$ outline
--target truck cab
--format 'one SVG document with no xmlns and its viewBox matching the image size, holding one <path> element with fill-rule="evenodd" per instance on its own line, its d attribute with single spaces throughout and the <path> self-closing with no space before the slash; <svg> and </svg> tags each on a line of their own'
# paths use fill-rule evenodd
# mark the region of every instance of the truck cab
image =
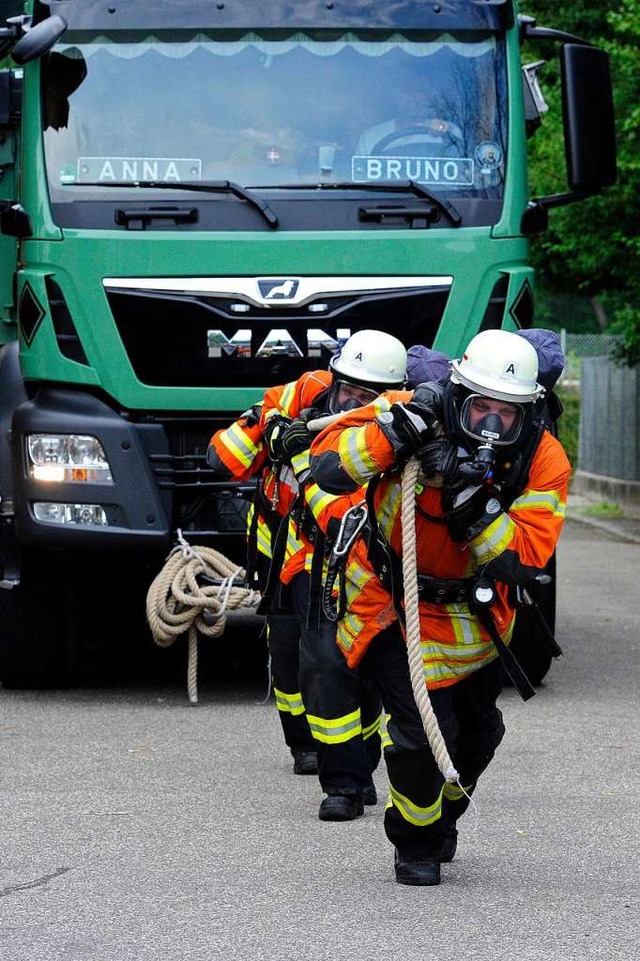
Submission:
<svg viewBox="0 0 640 961">
<path fill-rule="evenodd" d="M 374 327 L 454 356 L 479 329 L 528 327 L 534 323 L 534 276 L 529 260 L 529 236 L 545 226 L 548 208 L 585 197 L 616 180 L 607 55 L 581 40 L 538 27 L 510 0 L 339 2 L 156 0 L 27 0 L 25 13 L 0 24 L 0 53 L 13 59 L 0 73 L 0 370 L 0 616 L 0 680 L 17 685 L 62 665 L 78 617 L 70 617 L 76 573 L 125 558 L 140 571 L 156 572 L 180 529 L 190 539 L 210 543 L 242 561 L 247 490 L 214 482 L 204 460 L 209 436 L 261 397 L 267 385 L 295 380 L 304 370 L 326 366 L 332 354 L 354 331 Z M 526 149 L 546 107 L 534 71 L 523 64 L 522 45 L 528 35 L 548 39 L 561 56 L 567 165 L 560 194 L 534 200 L 529 196 Z M 56 597 L 56 629 L 44 640 L 36 608 L 50 601 Z M 101 567 L 101 595 L 108 596 L 109 576 Z"/>
</svg>

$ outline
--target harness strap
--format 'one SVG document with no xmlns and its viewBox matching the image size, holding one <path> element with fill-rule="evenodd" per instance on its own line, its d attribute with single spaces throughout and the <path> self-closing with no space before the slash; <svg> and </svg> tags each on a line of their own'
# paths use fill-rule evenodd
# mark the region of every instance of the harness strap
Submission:
<svg viewBox="0 0 640 961">
<path fill-rule="evenodd" d="M 263 487 L 265 471 L 258 481 L 252 500 L 253 512 L 249 529 L 247 533 L 247 548 L 246 581 L 249 586 L 256 586 L 256 573 L 259 573 L 258 566 L 259 553 L 258 548 L 258 527 L 260 518 L 264 519 L 270 530 L 272 542 L 274 541 L 280 519 L 279 515 L 267 497 Z"/>
<path fill-rule="evenodd" d="M 310 573 L 309 596 L 309 602 L 307 614 L 307 629 L 319 631 L 321 622 L 322 600 L 323 595 L 322 588 L 322 581 L 327 540 L 323 532 L 316 528 L 316 533 Z"/>
<path fill-rule="evenodd" d="M 505 644 L 498 631 L 489 608 L 481 606 L 474 611 L 489 634 L 506 671 L 518 692 L 525 702 L 535 695 L 535 691 L 529 679 L 517 660 L 510 647 Z"/>
<path fill-rule="evenodd" d="M 281 519 L 274 537 L 272 537 L 272 556 L 268 571 L 267 580 L 257 612 L 261 615 L 266 615 L 277 588 L 280 586 L 280 573 L 285 559 L 288 530 L 289 515 L 285 515 Z"/>
</svg>

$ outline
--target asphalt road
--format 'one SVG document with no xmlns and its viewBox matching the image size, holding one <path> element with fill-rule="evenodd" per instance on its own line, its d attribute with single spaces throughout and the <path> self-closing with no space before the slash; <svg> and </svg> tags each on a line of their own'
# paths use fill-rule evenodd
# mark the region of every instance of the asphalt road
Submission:
<svg viewBox="0 0 640 961">
<path fill-rule="evenodd" d="M 183 673 L 158 683 L 121 681 L 70 692 L 0 692 L 0 955 L 4 961 L 278 961 L 346 961 L 472 959 L 476 961 L 635 961 L 639 952 L 638 617 L 640 546 L 569 520 L 560 545 L 558 636 L 566 652 L 534 699 L 524 705 L 511 688 L 501 697 L 508 734 L 476 793 L 477 811 L 466 816 L 455 862 L 444 866 L 440 888 L 408 888 L 393 882 L 392 851 L 382 831 L 382 801 L 357 822 L 333 824 L 318 821 L 319 788 L 315 778 L 293 776 L 261 665 L 248 676 L 209 665 L 197 707 L 189 705 Z M 385 795 L 386 779 L 382 768 L 375 774 L 379 793 Z"/>
</svg>

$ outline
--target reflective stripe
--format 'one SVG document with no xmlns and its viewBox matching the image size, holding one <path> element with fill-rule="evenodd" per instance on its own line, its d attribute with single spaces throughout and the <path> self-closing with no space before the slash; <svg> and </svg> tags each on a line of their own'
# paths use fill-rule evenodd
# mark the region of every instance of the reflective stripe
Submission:
<svg viewBox="0 0 640 961">
<path fill-rule="evenodd" d="M 307 486 L 306 495 L 307 503 L 313 514 L 314 518 L 318 518 L 323 511 L 339 498 L 336 495 L 328 494 L 315 483 L 312 483 Z"/>
<path fill-rule="evenodd" d="M 382 717 L 381 713 L 371 724 L 363 728 L 362 731 L 363 738 L 365 741 L 371 737 L 379 733 L 381 728 Z"/>
<path fill-rule="evenodd" d="M 566 513 L 566 503 L 561 500 L 559 494 L 554 491 L 542 491 L 528 490 L 513 501 L 510 510 L 517 511 L 527 509 L 534 509 L 547 508 L 554 516 L 564 518 Z"/>
<path fill-rule="evenodd" d="M 351 609 L 350 600 L 361 594 L 367 583 L 371 578 L 371 574 L 355 561 L 348 564 L 345 579 L 346 609 L 344 617 L 338 622 L 337 637 L 337 643 L 344 652 L 349 652 L 355 640 L 360 634 L 364 628 L 364 623 L 360 617 L 353 613 Z"/>
<path fill-rule="evenodd" d="M 338 452 L 344 469 L 349 476 L 361 484 L 367 481 L 378 472 L 376 463 L 372 457 L 366 438 L 366 426 L 347 429 L 340 435 Z"/>
<path fill-rule="evenodd" d="M 361 619 L 347 611 L 344 618 L 339 621 L 336 640 L 338 644 L 344 652 L 348 653 L 356 639 L 364 628 L 364 623 Z"/>
<path fill-rule="evenodd" d="M 516 527 L 514 522 L 507 513 L 502 513 L 483 531 L 473 539 L 472 544 L 474 553 L 479 564 L 485 564 L 499 556 L 513 540 Z"/>
<path fill-rule="evenodd" d="M 308 470 L 310 465 L 309 451 L 308 449 L 294 455 L 291 459 L 291 465 L 295 474 L 299 474 L 303 471 Z"/>
<path fill-rule="evenodd" d="M 461 603 L 457 603 L 443 606 L 450 615 L 457 644 L 466 647 L 480 644 L 482 640 L 480 625 L 476 617 L 471 616 L 468 605 Z"/>
<path fill-rule="evenodd" d="M 259 445 L 253 442 L 243 429 L 237 423 L 233 423 L 220 438 L 220 441 L 243 467 L 249 467 L 253 462 L 258 451 Z"/>
<path fill-rule="evenodd" d="M 283 713 L 289 713 L 295 716 L 303 714 L 305 711 L 301 693 L 289 694 L 280 691 L 274 687 L 274 692 L 277 710 Z"/>
<path fill-rule="evenodd" d="M 290 519 L 288 525 L 286 547 L 285 553 L 286 557 L 290 557 L 297 553 L 301 550 L 306 549 L 300 538 L 296 536 L 296 525 L 292 518 Z"/>
<path fill-rule="evenodd" d="M 383 722 L 381 726 L 381 745 L 383 750 L 387 748 L 393 747 L 393 741 L 388 729 L 391 716 L 390 714 L 383 715 Z"/>
<path fill-rule="evenodd" d="M 401 485 L 393 483 L 388 486 L 376 508 L 376 516 L 378 524 L 388 543 L 390 542 L 393 529 L 396 521 L 401 510 L 402 490 Z"/>
<path fill-rule="evenodd" d="M 446 782 L 443 788 L 443 794 L 446 799 L 453 801 L 461 800 L 465 795 L 465 791 L 467 795 L 474 785 L 474 783 L 461 787 L 457 784 Z"/>
<path fill-rule="evenodd" d="M 387 807 L 394 806 L 398 811 L 404 820 L 419 827 L 423 827 L 433 823 L 440 818 L 442 811 L 442 807 L 443 789 L 441 789 L 435 802 L 431 805 L 427 807 L 421 807 L 415 804 L 408 798 L 398 792 L 390 783 L 390 794 Z"/>
<path fill-rule="evenodd" d="M 290 382 L 283 387 L 282 392 L 280 396 L 279 403 L 281 410 L 285 415 L 289 415 L 292 403 L 296 396 L 296 390 L 298 382 L 294 381 L 295 382 Z M 278 413 L 276 410 L 274 413 Z"/>
<path fill-rule="evenodd" d="M 337 719 L 327 719 L 307 714 L 307 718 L 313 737 L 323 743 L 330 744 L 343 743 L 362 735 L 361 716 L 360 708 L 355 711 Z"/>
<path fill-rule="evenodd" d="M 272 537 L 270 529 L 264 520 L 259 517 L 256 533 L 256 546 L 258 551 L 270 559 L 272 558 Z"/>
<path fill-rule="evenodd" d="M 497 653 L 491 641 L 479 641 L 470 644 L 469 637 L 480 632 L 474 624 L 474 629 L 466 629 L 464 620 L 453 617 L 452 622 L 457 642 L 454 646 L 421 640 L 421 649 L 425 682 L 429 688 L 440 686 L 460 680 L 496 658 Z M 458 630 L 462 626 L 462 631 Z"/>
</svg>

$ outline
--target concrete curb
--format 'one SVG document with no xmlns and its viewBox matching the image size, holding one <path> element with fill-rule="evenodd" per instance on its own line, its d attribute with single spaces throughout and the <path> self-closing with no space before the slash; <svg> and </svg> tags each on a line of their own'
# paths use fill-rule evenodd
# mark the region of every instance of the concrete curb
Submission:
<svg viewBox="0 0 640 961">
<path fill-rule="evenodd" d="M 605 520 L 595 517 L 579 513 L 576 511 L 567 512 L 567 521 L 576 522 L 585 526 L 589 526 L 610 534 L 620 539 L 631 543 L 640 544 L 640 520 L 636 520 L 627 518 L 621 518 L 618 520 Z"/>
</svg>

